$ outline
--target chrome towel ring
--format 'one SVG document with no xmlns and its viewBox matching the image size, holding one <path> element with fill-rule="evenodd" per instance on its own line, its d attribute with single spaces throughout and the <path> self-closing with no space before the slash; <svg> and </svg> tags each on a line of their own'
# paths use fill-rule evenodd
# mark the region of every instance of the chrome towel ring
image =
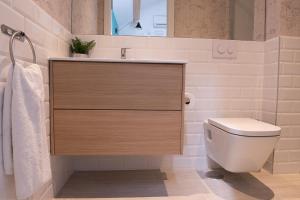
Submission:
<svg viewBox="0 0 300 200">
<path fill-rule="evenodd" d="M 15 62 L 13 48 L 14 40 L 16 36 L 20 36 L 25 38 L 30 46 L 32 51 L 33 59 L 33 63 L 37 64 L 36 63 L 36 56 L 33 44 L 32 43 L 28 36 L 23 32 L 21 31 L 17 31 L 19 32 L 16 32 L 11 36 L 9 44 L 9 49 L 11 61 L 13 64 L 14 66 L 15 64 Z"/>
<path fill-rule="evenodd" d="M 11 36 L 9 43 L 9 48 L 10 58 L 13 65 L 15 65 L 15 61 L 14 54 L 13 50 L 14 40 L 17 39 L 23 42 L 25 40 L 27 40 L 28 44 L 30 45 L 33 57 L 33 63 L 37 63 L 36 55 L 33 44 L 32 43 L 29 37 L 22 31 L 16 31 L 13 29 L 3 24 L 1 26 L 1 32 L 5 34 Z"/>
</svg>

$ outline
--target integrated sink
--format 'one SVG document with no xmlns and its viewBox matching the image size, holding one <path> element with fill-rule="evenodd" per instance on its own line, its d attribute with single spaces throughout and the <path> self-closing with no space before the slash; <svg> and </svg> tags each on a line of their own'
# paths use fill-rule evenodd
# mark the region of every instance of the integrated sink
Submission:
<svg viewBox="0 0 300 200">
<path fill-rule="evenodd" d="M 186 64 L 187 62 L 183 60 L 164 60 L 156 59 L 158 60 L 144 59 L 123 59 L 105 58 L 84 58 L 62 57 L 52 57 L 54 58 L 49 58 L 50 61 L 62 61 L 87 62 L 100 62 L 119 63 L 145 63 L 170 64 Z"/>
</svg>

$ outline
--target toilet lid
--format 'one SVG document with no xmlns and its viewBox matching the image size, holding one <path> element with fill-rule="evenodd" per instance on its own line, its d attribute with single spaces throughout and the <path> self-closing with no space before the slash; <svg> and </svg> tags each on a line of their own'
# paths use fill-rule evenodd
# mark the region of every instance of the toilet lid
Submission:
<svg viewBox="0 0 300 200">
<path fill-rule="evenodd" d="M 242 136 L 253 137 L 262 137 L 279 136 L 280 134 L 281 128 L 267 123 L 248 118 L 210 118 L 209 120 L 208 118 L 208 123 L 221 129 L 229 133 Z"/>
</svg>

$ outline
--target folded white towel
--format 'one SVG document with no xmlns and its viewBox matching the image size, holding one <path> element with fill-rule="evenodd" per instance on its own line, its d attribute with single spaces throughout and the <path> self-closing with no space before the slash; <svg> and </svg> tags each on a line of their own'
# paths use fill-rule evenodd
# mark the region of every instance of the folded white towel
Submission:
<svg viewBox="0 0 300 200">
<path fill-rule="evenodd" d="M 39 66 L 35 64 L 25 67 L 21 63 L 17 62 L 12 73 L 8 73 L 10 74 L 5 90 L 3 120 L 3 151 L 5 171 L 8 174 L 14 174 L 15 180 L 17 199 L 25 199 L 30 197 L 41 188 L 45 184 L 50 181 L 51 177 L 49 154 L 46 136 L 45 116 L 44 107 L 44 90 L 42 73 Z M 9 100 L 11 97 L 11 106 Z"/>
</svg>

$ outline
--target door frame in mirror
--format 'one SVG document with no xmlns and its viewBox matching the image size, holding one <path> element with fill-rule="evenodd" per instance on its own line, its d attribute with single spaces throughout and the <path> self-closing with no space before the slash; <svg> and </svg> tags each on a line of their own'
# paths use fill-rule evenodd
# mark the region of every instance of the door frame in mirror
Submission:
<svg viewBox="0 0 300 200">
<path fill-rule="evenodd" d="M 167 0 L 167 37 L 174 37 L 174 23 L 175 5 L 175 0 Z M 112 4 L 112 0 L 104 0 L 104 35 L 112 35 L 111 28 Z"/>
</svg>

